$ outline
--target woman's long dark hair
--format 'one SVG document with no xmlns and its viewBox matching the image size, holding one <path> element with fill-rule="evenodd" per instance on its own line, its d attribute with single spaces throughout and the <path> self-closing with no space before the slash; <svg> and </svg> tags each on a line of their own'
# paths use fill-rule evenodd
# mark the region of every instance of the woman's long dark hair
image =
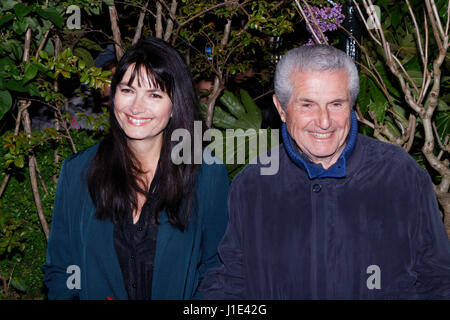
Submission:
<svg viewBox="0 0 450 320">
<path fill-rule="evenodd" d="M 196 178 L 199 166 L 194 164 L 185 164 L 175 165 L 171 159 L 172 148 L 177 143 L 171 141 L 172 132 L 176 129 L 183 128 L 189 131 L 191 137 L 194 137 L 194 121 L 201 119 L 199 114 L 197 99 L 188 67 L 175 49 L 171 47 L 165 42 L 156 38 L 150 38 L 140 41 L 127 50 L 121 59 L 112 78 L 109 113 L 110 113 L 110 129 L 106 137 L 101 143 L 89 169 L 88 180 L 89 191 L 96 207 L 96 214 L 99 219 L 110 219 L 115 222 L 122 220 L 129 214 L 130 210 L 137 210 L 137 197 L 139 193 L 149 196 L 149 190 L 142 190 L 142 170 L 139 162 L 127 144 L 128 139 L 119 124 L 114 113 L 114 98 L 117 86 L 130 66 L 134 68 L 129 83 L 133 82 L 135 76 L 139 76 L 140 70 L 145 70 L 150 82 L 167 93 L 172 101 L 172 117 L 163 132 L 163 139 L 158 168 L 159 179 L 152 184 L 152 190 L 148 208 L 151 214 L 147 215 L 145 219 L 151 218 L 158 223 L 161 210 L 165 209 L 170 223 L 183 231 L 187 225 L 191 211 L 196 204 L 195 187 Z"/>
</svg>

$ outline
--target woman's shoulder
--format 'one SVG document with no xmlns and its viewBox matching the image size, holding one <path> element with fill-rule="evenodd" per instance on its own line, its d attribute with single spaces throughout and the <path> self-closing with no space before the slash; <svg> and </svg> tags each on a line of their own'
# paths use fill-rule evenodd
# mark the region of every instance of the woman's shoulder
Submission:
<svg viewBox="0 0 450 320">
<path fill-rule="evenodd" d="M 218 180 L 223 181 L 229 182 L 228 174 L 226 166 L 222 163 L 218 162 L 209 163 L 203 162 L 200 167 L 199 172 L 199 181 L 204 182 L 208 182 L 206 181 L 212 182 L 216 181 L 217 182 Z"/>
<path fill-rule="evenodd" d="M 62 168 L 66 172 L 72 176 L 75 174 L 80 173 L 84 170 L 89 167 L 91 161 L 95 155 L 98 149 L 99 142 L 89 147 L 68 157 L 63 161 Z"/>
</svg>

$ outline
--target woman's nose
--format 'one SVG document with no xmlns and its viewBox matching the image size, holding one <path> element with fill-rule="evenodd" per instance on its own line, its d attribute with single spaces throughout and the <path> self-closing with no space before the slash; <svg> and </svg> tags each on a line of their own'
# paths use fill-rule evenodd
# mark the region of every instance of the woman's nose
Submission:
<svg viewBox="0 0 450 320">
<path fill-rule="evenodd" d="M 136 95 L 136 96 L 132 103 L 130 107 L 131 114 L 135 115 L 141 113 L 145 111 L 145 102 L 143 97 L 138 95 Z"/>
</svg>

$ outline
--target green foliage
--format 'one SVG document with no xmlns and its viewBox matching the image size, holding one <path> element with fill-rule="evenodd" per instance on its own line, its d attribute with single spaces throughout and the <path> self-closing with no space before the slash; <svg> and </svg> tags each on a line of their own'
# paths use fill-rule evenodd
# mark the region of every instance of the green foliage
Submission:
<svg viewBox="0 0 450 320">
<path fill-rule="evenodd" d="M 398 81 L 392 74 L 384 61 L 384 51 L 369 38 L 362 40 L 364 46 L 376 68 L 373 73 L 367 72 L 371 67 L 366 58 L 363 63 L 367 68 L 361 68 L 360 77 L 360 93 L 358 97 L 358 104 L 364 117 L 375 119 L 379 124 L 385 125 L 393 136 L 398 137 L 405 131 L 409 124 L 409 116 L 412 111 L 406 102 L 404 94 Z M 397 2 L 390 0 L 380 1 L 382 19 L 381 22 L 386 38 L 390 45 L 390 50 L 396 54 L 411 80 L 407 80 L 413 89 L 413 94 L 417 95 L 414 88 L 421 89 L 424 69 L 417 43 L 415 26 L 408 11 L 406 2 L 399 6 Z M 449 102 L 450 95 L 445 93 L 449 86 L 449 78 L 441 77 L 441 96 L 439 100 L 438 112 L 434 115 L 434 119 L 439 138 L 443 142 L 450 133 L 450 129 L 447 103 Z M 414 0 L 409 2 L 416 12 L 421 12 L 425 5 L 422 1 Z M 424 43 L 423 34 L 424 23 L 422 14 L 415 14 L 420 30 L 422 43 Z M 446 1 L 438 1 L 437 5 L 439 12 L 446 16 L 448 5 Z M 436 44 L 433 37 L 429 37 L 430 45 L 429 53 L 433 52 L 432 57 L 437 50 Z M 423 128 L 419 125 L 416 130 L 416 139 L 423 142 Z M 411 152 L 414 156 L 420 154 L 415 148 L 420 148 L 424 143 L 415 143 Z M 375 80 L 375 72 L 379 74 L 386 86 L 384 90 L 379 82 Z M 431 59 L 427 69 L 432 70 Z M 448 70 L 448 66 L 443 71 L 444 75 Z M 421 160 L 416 156 L 416 160 Z"/>
<path fill-rule="evenodd" d="M 240 100 L 234 94 L 226 89 L 219 100 L 223 106 L 216 105 L 214 110 L 213 125 L 224 130 L 220 130 L 222 139 L 215 140 L 208 146 L 213 150 L 223 150 L 222 154 L 216 152 L 216 156 L 222 159 L 226 164 L 230 179 L 247 165 L 249 161 L 261 154 L 274 147 L 270 138 L 271 131 L 260 129 L 262 120 L 261 110 L 256 104 L 247 91 L 240 89 Z M 238 150 L 245 150 L 244 163 L 239 163 L 239 159 Z M 260 140 L 264 138 L 268 146 L 267 150 L 260 150 Z M 204 119 L 206 116 L 206 105 L 201 103 L 201 111 Z"/>
<path fill-rule="evenodd" d="M 242 104 L 234 94 L 227 90 L 226 89 L 220 98 L 220 102 L 225 106 L 230 113 L 229 113 L 219 106 L 215 106 L 214 113 L 213 124 L 219 128 L 228 129 L 226 128 L 235 129 L 249 129 L 247 128 L 259 129 L 261 125 L 262 119 L 261 111 L 249 95 L 247 91 L 240 89 Z M 202 104 L 201 106 L 201 110 L 204 117 L 206 116 L 206 105 Z"/>
<path fill-rule="evenodd" d="M 20 170 L 14 166 L 10 169 L 11 177 L 0 203 L 0 272 L 6 279 L 11 279 L 9 290 L 12 296 L 3 296 L 7 298 L 40 299 L 45 298 L 40 267 L 45 263 L 46 241 L 38 220 L 27 167 Z M 59 141 L 48 139 L 33 147 L 43 179 L 48 193 L 46 193 L 40 185 L 40 191 L 42 203 L 47 220 L 51 221 L 56 185 L 52 178 L 59 173 L 61 162 L 55 163 L 54 158 L 55 149 L 63 159 L 73 154 L 68 140 Z M 6 160 L 12 149 L 28 150 L 22 146 L 27 143 L 24 137 L 13 139 L 15 135 L 11 132 L 6 132 L 0 139 L 5 142 L 4 148 L 0 148 L 0 178 L 3 180 L 8 165 Z M 102 137 L 101 133 L 91 131 L 75 130 L 70 133 L 78 149 L 82 150 L 94 144 Z M 34 130 L 33 137 L 27 141 L 31 141 L 43 133 Z M 15 140 L 15 144 L 10 143 Z"/>
<path fill-rule="evenodd" d="M 191 59 L 191 65 L 193 72 L 199 74 L 222 75 L 225 81 L 229 76 L 248 69 L 258 59 L 269 53 L 269 45 L 270 37 L 283 35 L 293 31 L 297 19 L 294 7 L 288 1 L 283 5 L 277 2 L 261 1 L 247 1 L 240 3 L 219 3 L 215 1 L 193 0 L 186 0 L 181 10 L 183 14 L 180 18 L 180 23 L 184 23 L 193 17 L 203 12 L 198 23 L 188 23 L 181 29 L 179 34 L 184 44 L 179 50 L 192 50 Z M 231 23 L 231 29 L 227 43 L 223 44 L 225 25 L 229 19 Z M 212 56 L 208 56 L 205 51 L 208 46 L 212 48 Z"/>
</svg>

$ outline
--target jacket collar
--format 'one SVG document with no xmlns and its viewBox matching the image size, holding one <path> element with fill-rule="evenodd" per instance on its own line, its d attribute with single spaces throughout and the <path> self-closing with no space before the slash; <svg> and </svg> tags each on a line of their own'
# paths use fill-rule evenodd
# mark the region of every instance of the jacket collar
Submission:
<svg viewBox="0 0 450 320">
<path fill-rule="evenodd" d="M 335 164 L 333 164 L 330 168 L 326 169 L 319 165 L 313 163 L 298 153 L 294 148 L 292 141 L 292 139 L 289 134 L 285 123 L 283 123 L 281 128 L 284 147 L 290 158 L 297 166 L 303 169 L 307 172 L 310 179 L 323 178 L 342 178 L 346 176 L 346 163 L 353 151 L 356 144 L 358 133 L 358 125 L 356 116 L 353 109 L 351 112 L 351 124 L 345 148 Z"/>
</svg>

